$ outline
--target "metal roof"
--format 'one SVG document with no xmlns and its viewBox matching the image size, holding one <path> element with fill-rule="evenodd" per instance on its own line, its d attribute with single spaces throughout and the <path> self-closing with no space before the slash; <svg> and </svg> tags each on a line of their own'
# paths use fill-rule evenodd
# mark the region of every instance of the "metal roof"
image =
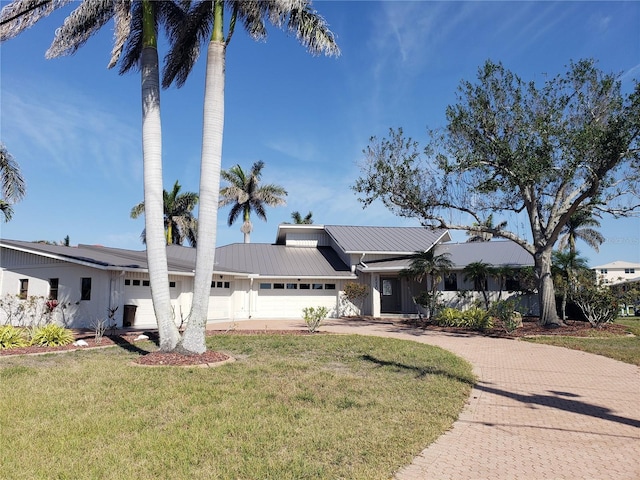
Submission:
<svg viewBox="0 0 640 480">
<path fill-rule="evenodd" d="M 267 276 L 312 277 L 352 277 L 349 267 L 342 262 L 334 250 L 329 247 L 307 248 L 286 247 L 281 245 L 255 244 L 235 244 L 216 248 L 214 273 L 223 273 Z M 147 270 L 146 252 L 111 248 L 100 246 L 79 245 L 75 247 L 49 245 L 41 243 L 6 240 L 2 239 L 0 243 L 6 247 L 61 260 L 86 265 L 105 270 Z M 195 266 L 196 251 L 194 248 L 172 245 L 167 247 L 167 256 L 169 272 L 178 274 L 193 273 Z"/>
<path fill-rule="evenodd" d="M 435 247 L 435 255 L 448 253 L 455 269 L 462 269 L 472 262 L 483 262 L 495 266 L 509 266 L 518 267 L 534 265 L 533 258 L 526 250 L 514 242 L 510 241 L 492 241 L 488 242 L 474 242 L 462 243 L 440 244 Z M 363 265 L 359 266 L 359 270 L 370 272 L 397 272 L 409 267 L 411 263 L 411 256 L 405 256 L 367 262 L 366 257 Z"/>
<path fill-rule="evenodd" d="M 282 277 L 351 277 L 350 267 L 343 263 L 331 247 L 319 247 L 315 248 L 303 247 L 289 247 L 282 245 L 250 244 L 234 244 L 217 248 L 214 269 L 232 269 L 261 276 Z"/>
<path fill-rule="evenodd" d="M 411 254 L 417 251 L 426 251 L 438 242 L 451 240 L 447 230 L 441 229 L 429 229 L 422 227 L 374 227 L 326 225 L 325 230 L 333 239 L 341 250 L 348 254 L 355 253 L 407 254 Z"/>
<path fill-rule="evenodd" d="M 457 268 L 463 268 L 467 265 L 474 262 L 482 262 L 490 265 L 499 266 L 512 266 L 516 267 L 533 266 L 534 262 L 533 256 L 522 247 L 516 243 L 508 240 L 497 240 L 485 242 L 473 242 L 442 244 L 436 246 L 435 253 L 439 255 L 445 253 L 450 254 L 450 259 Z"/>
</svg>

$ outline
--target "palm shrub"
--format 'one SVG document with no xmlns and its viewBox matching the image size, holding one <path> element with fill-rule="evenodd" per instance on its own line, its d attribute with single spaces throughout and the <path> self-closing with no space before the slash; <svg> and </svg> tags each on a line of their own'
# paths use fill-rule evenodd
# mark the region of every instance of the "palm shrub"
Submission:
<svg viewBox="0 0 640 480">
<path fill-rule="evenodd" d="M 4 325 L 0 327 L 0 350 L 27 346 L 28 343 L 24 335 L 24 330 L 16 327 L 12 325 Z"/>
<path fill-rule="evenodd" d="M 70 330 L 55 324 L 49 324 L 44 326 L 35 328 L 31 333 L 31 337 L 30 344 L 38 346 L 61 346 L 71 344 L 74 340 L 74 336 L 72 331 Z"/>
<path fill-rule="evenodd" d="M 482 331 L 490 329 L 493 327 L 493 320 L 491 316 L 487 311 L 481 308 L 473 307 L 463 312 L 462 314 L 464 327 L 469 328 L 476 330 Z"/>
<path fill-rule="evenodd" d="M 319 307 L 307 307 L 303 309 L 303 317 L 308 328 L 309 332 L 314 333 L 328 314 L 328 309 L 323 306 Z"/>
<path fill-rule="evenodd" d="M 457 327 L 462 326 L 463 313 L 461 310 L 454 308 L 448 307 L 441 310 L 440 311 L 435 318 L 435 323 L 440 326 L 444 326 Z"/>
</svg>

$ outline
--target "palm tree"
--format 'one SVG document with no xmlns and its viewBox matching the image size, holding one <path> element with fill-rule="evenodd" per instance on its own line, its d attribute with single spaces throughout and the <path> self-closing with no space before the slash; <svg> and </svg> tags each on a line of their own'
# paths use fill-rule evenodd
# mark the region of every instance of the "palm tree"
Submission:
<svg viewBox="0 0 640 480">
<path fill-rule="evenodd" d="M 300 216 L 302 215 L 297 211 L 293 211 L 291 215 L 294 224 L 313 224 L 312 213 L 310 210 L 307 215 L 304 217 Z"/>
<path fill-rule="evenodd" d="M 21 174 L 19 166 L 11 154 L 7 149 L 4 143 L 0 143 L 0 192 L 2 197 L 0 200 L 0 211 L 3 214 L 5 222 L 11 221 L 13 214 L 12 204 L 22 199 L 26 192 L 26 187 L 25 182 Z"/>
<path fill-rule="evenodd" d="M 589 269 L 587 260 L 579 255 L 579 252 L 568 251 L 554 251 L 552 255 L 552 272 L 554 276 L 554 284 L 558 286 L 562 296 L 561 305 L 561 318 L 564 323 L 566 320 L 566 306 L 568 297 L 570 293 L 575 292 L 577 283 L 578 272 Z"/>
<path fill-rule="evenodd" d="M 166 244 L 169 245 L 173 244 L 182 245 L 186 239 L 192 246 L 196 246 L 197 225 L 197 221 L 193 215 L 193 210 L 198 202 L 198 195 L 193 192 L 180 193 L 181 185 L 176 181 L 171 192 L 163 191 L 164 217 L 164 224 Z M 133 207 L 130 214 L 131 218 L 137 218 L 146 211 L 144 202 L 141 202 Z M 143 242 L 146 242 L 146 229 L 141 236 Z"/>
<path fill-rule="evenodd" d="M 242 213 L 243 223 L 241 230 L 244 234 L 244 243 L 250 243 L 250 234 L 253 228 L 250 218 L 252 210 L 260 219 L 267 220 L 265 206 L 275 207 L 287 204 L 284 197 L 288 194 L 283 187 L 274 184 L 260 185 L 261 173 L 265 162 L 259 161 L 252 165 L 250 172 L 246 172 L 238 165 L 221 172 L 221 177 L 230 184 L 220 190 L 220 197 L 219 206 L 223 207 L 232 204 L 228 219 L 228 226 L 232 225 Z"/>
<path fill-rule="evenodd" d="M 178 86 L 184 84 L 198 57 L 201 41 L 207 41 L 207 56 L 204 101 L 204 110 L 199 199 L 198 240 L 192 309 L 182 344 L 185 349 L 195 353 L 206 352 L 205 331 L 215 250 L 218 206 L 219 200 L 224 112 L 224 93 L 226 49 L 232 37 L 237 19 L 241 20 L 250 36 L 257 40 L 266 38 L 266 20 L 279 28 L 287 28 L 313 54 L 325 53 L 329 55 L 338 54 L 339 50 L 332 34 L 323 18 L 312 9 L 310 1 L 303 0 L 241 1 L 210 0 L 193 2 L 186 21 L 180 28 L 174 29 L 172 45 L 167 61 L 163 85 L 168 86 L 175 80 Z M 231 13 L 226 39 L 224 20 L 225 5 Z"/>
<path fill-rule="evenodd" d="M 594 216 L 592 211 L 588 209 L 581 209 L 572 214 L 563 228 L 559 240 L 558 248 L 563 251 L 568 245 L 570 253 L 577 254 L 576 247 L 576 239 L 584 240 L 583 241 L 597 252 L 599 251 L 599 246 L 603 243 L 605 239 L 598 231 L 590 227 L 601 227 L 600 222 Z"/>
<path fill-rule="evenodd" d="M 488 264 L 481 261 L 477 261 L 468 264 L 463 270 L 465 281 L 473 281 L 475 291 L 481 291 L 484 299 L 486 309 L 489 310 L 488 284 L 488 280 L 492 273 L 492 267 Z"/>
<path fill-rule="evenodd" d="M 428 297 L 428 301 L 425 307 L 427 311 L 427 318 L 431 318 L 435 313 L 437 305 L 437 287 L 443 276 L 454 266 L 449 253 L 445 253 L 436 255 L 433 248 L 424 252 L 418 251 L 411 258 L 411 262 L 409 267 L 400 272 L 400 275 L 410 278 L 420 283 L 428 279 L 427 289 Z"/>
<path fill-rule="evenodd" d="M 140 68 L 142 101 L 142 138 L 143 154 L 146 248 L 153 304 L 159 331 L 160 350 L 165 352 L 173 350 L 178 344 L 180 335 L 171 310 L 163 216 L 162 193 L 162 170 L 159 67 L 157 48 L 157 35 L 158 25 L 163 24 L 168 28 L 184 19 L 183 11 L 175 1 L 137 1 L 123 0 L 101 1 L 84 0 L 65 20 L 62 27 L 57 30 L 52 44 L 46 54 L 47 58 L 73 54 L 95 33 L 111 19 L 115 21 L 114 36 L 114 45 L 108 67 L 121 63 L 120 74 L 136 67 Z M 69 2 L 65 0 L 54 0 L 35 3 L 31 0 L 15 0 L 0 11 L 1 30 L 0 37 L 2 41 L 11 38 Z"/>
<path fill-rule="evenodd" d="M 507 265 L 500 265 L 502 266 L 497 266 L 490 269 L 490 275 L 495 278 L 498 284 L 499 290 L 498 297 L 498 301 L 500 300 L 504 289 L 506 289 L 506 284 L 508 279 L 516 276 L 517 271 L 514 267 Z"/>
<path fill-rule="evenodd" d="M 493 226 L 493 214 L 491 214 L 483 221 L 473 222 L 471 226 L 483 229 L 484 230 L 470 230 L 465 233 L 470 237 L 466 242 L 484 242 L 489 241 L 493 238 L 494 232 L 504 229 L 507 224 L 506 220 L 497 225 Z"/>
</svg>

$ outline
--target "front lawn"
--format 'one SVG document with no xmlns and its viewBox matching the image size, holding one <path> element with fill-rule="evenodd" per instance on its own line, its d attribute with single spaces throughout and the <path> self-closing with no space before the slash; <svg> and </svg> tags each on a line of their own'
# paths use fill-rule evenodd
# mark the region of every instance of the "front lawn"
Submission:
<svg viewBox="0 0 640 480">
<path fill-rule="evenodd" d="M 627 332 L 634 336 L 628 336 L 610 335 L 597 329 L 590 330 L 592 336 L 588 337 L 556 336 L 550 336 L 528 337 L 524 340 L 536 343 L 540 343 L 559 346 L 601 355 L 628 363 L 640 366 L 640 318 L 636 317 L 623 317 L 616 320 L 616 323 L 627 326 Z"/>
<path fill-rule="evenodd" d="M 119 347 L 39 356 L 0 357 L 0 462 L 3 478 L 202 479 L 386 479 L 452 426 L 467 399 L 473 380 L 470 364 L 441 349 L 408 341 L 357 336 L 231 335 L 208 337 L 209 348 L 230 354 L 238 361 L 215 368 L 139 367 L 130 363 L 139 354 Z M 149 342 L 141 348 L 156 349 Z"/>
</svg>

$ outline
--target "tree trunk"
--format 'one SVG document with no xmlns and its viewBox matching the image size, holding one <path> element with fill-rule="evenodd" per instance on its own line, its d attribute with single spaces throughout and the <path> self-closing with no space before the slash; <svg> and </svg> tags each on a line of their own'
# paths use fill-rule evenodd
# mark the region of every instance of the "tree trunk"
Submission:
<svg viewBox="0 0 640 480">
<path fill-rule="evenodd" d="M 557 317 L 556 306 L 555 291 L 552 278 L 551 269 L 552 262 L 551 257 L 552 249 L 547 249 L 534 255 L 535 266 L 538 277 L 538 291 L 540 314 L 539 323 L 543 326 L 560 326 L 564 323 Z"/>
<path fill-rule="evenodd" d="M 205 88 L 203 134 L 199 199 L 199 210 L 193 302 L 190 317 L 182 341 L 182 349 L 197 354 L 206 352 L 205 335 L 216 242 L 218 203 L 220 180 L 224 116 L 225 42 L 211 40 L 208 47 Z"/>
<path fill-rule="evenodd" d="M 146 249 L 152 300 L 159 332 L 160 351 L 172 351 L 179 341 L 179 333 L 172 316 L 169 285 L 164 225 L 162 167 L 160 99 L 158 56 L 157 48 L 145 47 L 141 54 L 142 114 L 142 141 L 143 155 Z"/>
</svg>

